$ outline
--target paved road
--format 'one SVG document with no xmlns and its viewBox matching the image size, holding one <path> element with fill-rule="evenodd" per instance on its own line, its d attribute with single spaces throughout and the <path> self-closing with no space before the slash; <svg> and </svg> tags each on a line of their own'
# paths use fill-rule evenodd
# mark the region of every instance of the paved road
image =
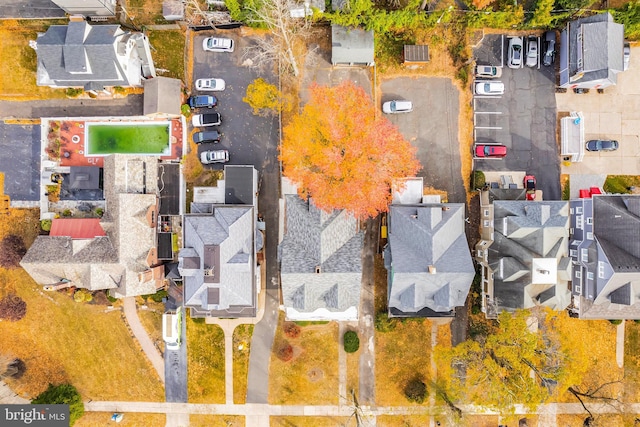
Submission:
<svg viewBox="0 0 640 427">
<path fill-rule="evenodd" d="M 143 95 L 138 95 L 130 95 L 124 98 L 112 99 L 57 99 L 41 100 L 17 102 L 13 101 L 0 101 L 0 119 L 15 118 L 67 117 L 119 116 L 134 116 L 143 114 Z"/>
<path fill-rule="evenodd" d="M 123 299 L 124 314 L 133 334 L 141 346 L 144 352 L 154 368 L 157 372 L 161 381 L 165 383 L 164 361 L 162 357 L 147 334 L 138 317 L 136 305 L 134 297 L 128 297 Z"/>
</svg>

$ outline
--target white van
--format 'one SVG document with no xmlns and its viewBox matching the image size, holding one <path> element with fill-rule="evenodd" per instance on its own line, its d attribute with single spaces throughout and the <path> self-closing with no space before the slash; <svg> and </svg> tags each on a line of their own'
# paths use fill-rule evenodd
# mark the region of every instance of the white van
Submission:
<svg viewBox="0 0 640 427">
<path fill-rule="evenodd" d="M 181 331 L 182 329 L 181 324 L 182 310 L 170 311 L 163 314 L 162 324 L 163 336 L 167 349 L 172 350 L 176 350 L 180 348 L 181 340 Z"/>
</svg>

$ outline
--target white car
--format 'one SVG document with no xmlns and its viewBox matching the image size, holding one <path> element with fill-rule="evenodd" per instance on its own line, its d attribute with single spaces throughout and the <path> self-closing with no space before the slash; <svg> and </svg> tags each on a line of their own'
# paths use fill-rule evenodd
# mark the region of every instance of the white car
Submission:
<svg viewBox="0 0 640 427">
<path fill-rule="evenodd" d="M 538 63 L 538 37 L 530 36 L 527 41 L 527 48 L 526 65 L 529 67 L 535 67 Z"/>
<path fill-rule="evenodd" d="M 203 151 L 200 156 L 201 163 L 205 164 L 218 163 L 225 163 L 229 161 L 229 154 L 228 150 L 212 150 L 208 151 Z"/>
<path fill-rule="evenodd" d="M 200 91 L 222 91 L 225 89 L 226 85 L 224 80 L 215 78 L 207 78 L 203 79 L 196 79 L 196 89 Z"/>
<path fill-rule="evenodd" d="M 235 45 L 233 40 L 226 38 L 209 37 L 204 39 L 203 44 L 203 48 L 205 51 L 220 52 L 233 52 Z"/>
<path fill-rule="evenodd" d="M 500 78 L 502 74 L 502 68 L 493 66 L 485 65 L 478 65 L 475 69 L 475 73 L 476 77 L 489 78 Z"/>
<path fill-rule="evenodd" d="M 523 46 L 523 39 L 520 37 L 512 37 L 509 39 L 508 52 L 508 59 L 507 64 L 509 68 L 520 68 L 522 64 Z"/>
<path fill-rule="evenodd" d="M 475 93 L 479 95 L 504 95 L 504 84 L 501 82 L 476 82 L 475 87 Z"/>
<path fill-rule="evenodd" d="M 384 103 L 382 107 L 383 112 L 387 114 L 406 113 L 411 112 L 413 109 L 411 101 L 396 100 L 390 101 Z"/>
</svg>

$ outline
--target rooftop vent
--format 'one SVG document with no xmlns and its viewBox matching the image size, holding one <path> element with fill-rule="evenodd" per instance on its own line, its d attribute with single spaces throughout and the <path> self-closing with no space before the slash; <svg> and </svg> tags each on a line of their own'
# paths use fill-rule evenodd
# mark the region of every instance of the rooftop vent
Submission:
<svg viewBox="0 0 640 427">
<path fill-rule="evenodd" d="M 428 270 L 430 274 L 436 274 L 436 267 L 432 265 L 429 265 Z"/>
<path fill-rule="evenodd" d="M 209 269 L 204 269 L 204 276 L 213 276 L 214 274 L 214 269 L 212 268 L 207 268 Z"/>
</svg>

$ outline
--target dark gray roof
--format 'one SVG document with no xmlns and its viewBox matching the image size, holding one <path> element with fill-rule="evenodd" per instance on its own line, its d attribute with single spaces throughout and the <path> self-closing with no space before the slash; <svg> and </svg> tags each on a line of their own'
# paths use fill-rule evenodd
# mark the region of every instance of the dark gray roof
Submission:
<svg viewBox="0 0 640 427">
<path fill-rule="evenodd" d="M 56 25 L 50 26 L 46 32 L 37 36 L 37 77 L 39 85 L 76 86 L 83 86 L 89 82 L 96 81 L 106 86 L 123 85 L 128 85 L 127 74 L 122 68 L 117 60 L 115 43 L 120 27 L 116 25 L 90 25 L 85 21 L 71 21 L 68 26 Z"/>
<path fill-rule="evenodd" d="M 374 63 L 374 32 L 356 28 L 350 28 L 337 25 L 332 25 L 332 64 L 363 64 L 370 65 Z"/>
<path fill-rule="evenodd" d="M 418 205 L 392 205 L 389 214 L 389 249 L 390 263 L 389 282 L 390 286 L 389 303 L 391 315 L 397 315 L 391 308 L 403 313 L 417 313 L 426 307 L 435 312 L 448 313 L 457 306 L 463 306 L 475 273 L 464 230 L 465 204 L 420 204 Z"/>
<path fill-rule="evenodd" d="M 430 60 L 429 55 L 429 49 L 427 45 L 404 45 L 403 50 L 403 57 L 405 62 L 420 62 L 418 63 L 427 62 Z"/>
<path fill-rule="evenodd" d="M 568 24 L 569 34 L 569 75 L 574 77 L 580 70 L 579 58 L 582 57 L 582 69 L 585 75 L 570 82 L 573 84 L 605 79 L 615 84 L 617 80 L 617 73 L 623 71 L 624 25 L 613 22 L 613 17 L 608 13 L 601 13 L 572 21 Z M 583 37 L 582 41 L 578 41 L 579 36 Z"/>
<path fill-rule="evenodd" d="M 224 167 L 225 193 L 225 204 L 236 204 L 253 205 L 255 193 L 258 190 L 254 188 L 254 179 L 255 169 L 251 166 L 237 166 L 232 165 Z"/>
<path fill-rule="evenodd" d="M 7 19 L 38 19 L 61 18 L 65 18 L 65 11 L 55 4 L 50 0 L 41 0 L 19 1 L 20 0 L 8 1 L 4 0 L 0 6 L 0 18 Z"/>
<path fill-rule="evenodd" d="M 75 167 L 71 166 L 69 177 L 70 180 L 69 189 L 99 189 L 100 167 Z"/>
<path fill-rule="evenodd" d="M 613 196 L 599 196 L 593 198 L 594 216 L 594 234 L 611 264 L 613 272 L 640 272 L 640 196 Z"/>
</svg>

